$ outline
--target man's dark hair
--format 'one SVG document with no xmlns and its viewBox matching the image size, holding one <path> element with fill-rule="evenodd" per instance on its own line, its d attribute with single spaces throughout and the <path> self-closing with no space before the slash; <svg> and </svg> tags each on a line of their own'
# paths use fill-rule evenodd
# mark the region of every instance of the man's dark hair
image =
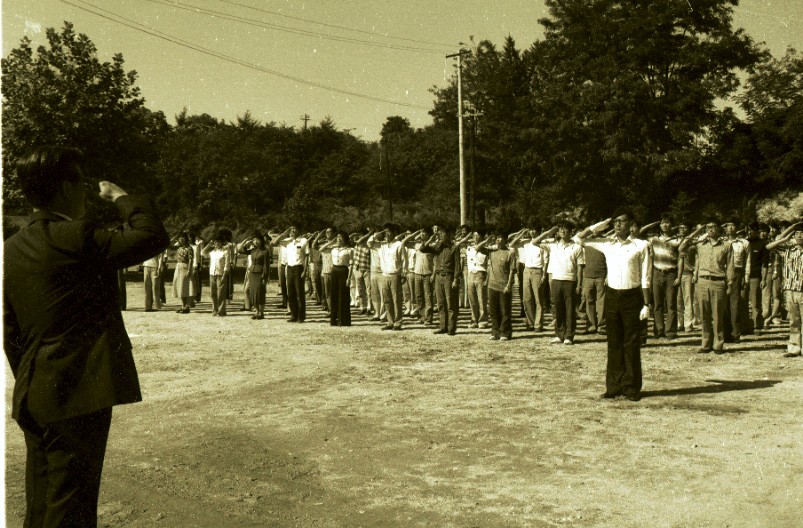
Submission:
<svg viewBox="0 0 803 528">
<path fill-rule="evenodd" d="M 686 218 L 681 218 L 677 223 L 678 226 L 685 226 L 690 228 L 692 225 L 690 221 Z"/>
<path fill-rule="evenodd" d="M 399 232 L 399 225 L 397 224 L 388 222 L 383 225 L 383 229 L 385 229 L 389 231 L 394 236 L 398 234 Z"/>
<path fill-rule="evenodd" d="M 50 204 L 58 193 L 64 181 L 78 182 L 80 178 L 80 173 L 76 168 L 83 159 L 83 155 L 79 150 L 72 148 L 52 146 L 41 146 L 36 148 L 29 154 L 17 161 L 16 171 L 23 193 L 30 204 L 35 207 L 44 207 Z"/>
<path fill-rule="evenodd" d="M 229 234 L 230 232 L 226 229 L 218 229 L 213 236 L 213 241 L 224 243 L 228 242 Z"/>
<path fill-rule="evenodd" d="M 751 222 L 748 226 L 748 229 L 755 231 L 759 231 L 760 230 L 760 226 L 758 222 L 754 221 L 755 222 Z"/>
<path fill-rule="evenodd" d="M 615 219 L 621 216 L 625 216 L 629 221 L 635 221 L 635 216 L 632 210 L 626 207 L 620 207 L 615 209 L 611 217 L 611 218 Z"/>
<path fill-rule="evenodd" d="M 571 231 L 574 227 L 572 223 L 568 220 L 561 220 L 557 222 L 557 227 L 560 228 L 564 228 Z M 499 232 L 504 232 L 505 230 L 503 229 Z"/>
<path fill-rule="evenodd" d="M 671 223 L 675 222 L 674 221 L 674 218 L 672 214 L 667 212 L 661 214 L 661 222 L 667 221 Z"/>
</svg>

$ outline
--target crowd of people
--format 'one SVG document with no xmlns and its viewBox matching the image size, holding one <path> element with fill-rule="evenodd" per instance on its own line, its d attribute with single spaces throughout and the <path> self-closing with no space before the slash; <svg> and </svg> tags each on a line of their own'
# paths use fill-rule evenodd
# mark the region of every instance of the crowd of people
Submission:
<svg viewBox="0 0 803 528">
<path fill-rule="evenodd" d="M 143 263 L 146 312 L 159 308 L 159 277 L 165 275 L 167 255 L 174 255 L 173 294 L 186 315 L 201 299 L 202 280 L 208 267 L 212 315 L 225 316 L 234 291 L 232 273 L 241 256 L 244 268 L 244 309 L 253 311 L 252 319 L 264 319 L 267 283 L 275 266 L 281 298 L 279 307 L 287 311 L 289 323 L 304 323 L 308 301 L 323 307 L 332 326 L 351 326 L 353 313 L 381 324 L 381 330 L 402 331 L 404 321 L 435 326 L 434 334 L 456 335 L 460 309 L 469 310 L 468 329 L 487 329 L 491 340 L 507 341 L 512 337 L 514 317 L 523 318 L 525 332 L 550 336 L 553 344 L 573 345 L 579 333 L 609 335 L 611 303 L 622 302 L 610 290 L 626 266 L 610 254 L 610 244 L 617 239 L 616 225 L 609 220 L 581 230 L 566 220 L 544 231 L 532 225 L 513 232 L 473 230 L 466 224 L 453 231 L 438 225 L 403 231 L 394 223 L 349 234 L 332 228 L 304 234 L 294 225 L 280 233 L 255 234 L 235 244 L 230 230 L 219 229 L 209 242 L 185 232 L 175 237 L 171 249 Z M 651 336 L 672 341 L 682 332 L 702 331 L 699 353 L 725 353 L 727 343 L 738 343 L 744 335 L 756 334 L 788 317 L 791 325 L 787 356 L 800 356 L 800 302 L 803 259 L 803 223 L 741 225 L 736 219 L 722 223 L 713 217 L 696 226 L 665 213 L 660 220 L 640 226 L 632 218 L 625 238 L 643 249 L 640 315 L 639 338 L 642 345 Z M 513 308 L 514 288 L 518 289 L 519 307 Z M 552 313 L 551 326 L 545 323 L 545 313 Z M 646 321 L 652 314 L 652 332 Z"/>
<path fill-rule="evenodd" d="M 527 333 L 551 333 L 554 345 L 573 345 L 582 318 L 585 332 L 605 334 L 607 343 L 606 389 L 601 398 L 641 399 L 642 379 L 640 349 L 649 332 L 648 321 L 652 311 L 654 337 L 669 340 L 700 327 L 702 336 L 699 353 L 724 353 L 725 345 L 788 318 L 790 331 L 786 356 L 800 357 L 803 310 L 803 222 L 782 226 L 749 225 L 743 233 L 735 220 L 723 224 L 711 217 L 696 228 L 669 215 L 639 229 L 630 210 L 618 209 L 612 217 L 580 230 L 566 221 L 543 231 L 531 225 L 512 233 L 495 230 L 485 233 L 463 225 L 453 233 L 441 225 L 403 231 L 395 224 L 350 234 L 330 228 L 304 235 L 295 225 L 276 235 L 255 233 L 235 245 L 231 231 L 220 229 L 208 241 L 192 233 L 180 233 L 171 240 L 150 201 L 107 181 L 97 182 L 97 197 L 117 209 L 120 226 L 110 230 L 84 217 L 91 184 L 82 174 L 83 155 L 76 149 L 42 145 L 18 161 L 16 173 L 22 192 L 33 209 L 29 224 L 4 242 L 3 326 L 5 352 L 15 379 L 10 413 L 24 434 L 27 454 L 25 526 L 96 526 L 99 489 L 114 406 L 140 401 L 142 397 L 130 342 L 121 312 L 125 307 L 125 268 L 142 263 L 146 312 L 162 308 L 168 255 L 175 260 L 172 284 L 180 314 L 189 314 L 200 301 L 207 267 L 213 316 L 226 317 L 234 286 L 232 278 L 240 256 L 245 256 L 244 310 L 252 310 L 255 321 L 265 318 L 266 288 L 273 263 L 277 266 L 282 305 L 293 324 L 305 323 L 307 298 L 324 308 L 332 326 L 351 326 L 353 314 L 381 323 L 383 331 L 402 331 L 405 318 L 432 326 L 438 313 L 436 334 L 456 335 L 460 308 L 470 310 L 470 328 L 489 329 L 489 340 L 506 341 L 512 337 L 513 295 L 516 284 Z M 549 329 L 543 314 L 553 314 Z"/>
</svg>

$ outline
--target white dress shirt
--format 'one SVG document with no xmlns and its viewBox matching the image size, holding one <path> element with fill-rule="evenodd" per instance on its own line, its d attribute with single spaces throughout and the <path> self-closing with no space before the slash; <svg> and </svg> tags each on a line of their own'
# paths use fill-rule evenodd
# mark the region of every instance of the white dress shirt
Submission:
<svg viewBox="0 0 803 528">
<path fill-rule="evenodd" d="M 622 290 L 641 288 L 646 289 L 650 287 L 651 269 L 652 265 L 649 250 L 649 244 L 646 240 L 634 239 L 627 239 L 622 241 L 617 238 L 595 238 L 578 241 L 583 245 L 593 247 L 605 255 L 607 267 L 607 284 L 611 289 Z"/>
<path fill-rule="evenodd" d="M 308 240 L 302 237 L 300 238 L 293 239 L 284 244 L 286 251 L 287 266 L 296 266 L 303 265 L 307 254 L 308 254 Z"/>
</svg>

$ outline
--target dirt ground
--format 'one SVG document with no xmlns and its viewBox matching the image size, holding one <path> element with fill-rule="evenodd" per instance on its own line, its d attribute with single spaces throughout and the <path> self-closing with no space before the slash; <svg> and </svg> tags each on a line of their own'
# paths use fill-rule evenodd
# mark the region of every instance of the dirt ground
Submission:
<svg viewBox="0 0 803 528">
<path fill-rule="evenodd" d="M 467 330 L 468 311 L 462 310 L 458 336 L 432 335 L 432 329 L 409 323 L 403 332 L 383 332 L 364 316 L 355 316 L 353 328 L 330 328 L 320 308 L 312 305 L 305 325 L 287 323 L 271 287 L 269 315 L 259 322 L 242 310 L 240 286 L 228 318 L 212 317 L 208 301 L 189 315 L 176 314 L 174 299 L 159 313 L 144 313 L 141 284 L 128 283 L 129 309 L 124 316 L 134 347 L 145 401 L 115 408 L 100 497 L 100 525 L 106 527 L 632 527 L 793 527 L 803 518 L 803 450 L 801 446 L 803 360 L 782 358 L 786 326 L 748 337 L 722 355 L 698 355 L 699 333 L 685 334 L 675 341 L 652 340 L 643 351 L 644 397 L 640 402 L 598 399 L 604 389 L 605 339 L 580 335 L 575 346 L 549 345 L 550 334 L 524 334 L 522 320 L 516 318 L 512 342 L 489 342 L 486 331 Z M 20 429 L 6 418 L 6 525 L 20 528 L 24 512 L 24 446 Z M 6 416 L 10 410 L 11 378 L 7 367 Z"/>
</svg>

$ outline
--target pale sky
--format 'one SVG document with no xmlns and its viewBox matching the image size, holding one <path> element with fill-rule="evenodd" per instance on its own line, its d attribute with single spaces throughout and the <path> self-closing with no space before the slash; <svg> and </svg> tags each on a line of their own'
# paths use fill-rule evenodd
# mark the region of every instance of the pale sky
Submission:
<svg viewBox="0 0 803 528">
<path fill-rule="evenodd" d="M 273 122 L 301 128 L 303 115 L 308 114 L 313 125 L 330 115 L 339 129 L 353 129 L 353 135 L 375 141 L 387 116 L 397 115 L 407 118 L 415 128 L 429 124 L 433 97 L 428 91 L 433 85 L 444 86 L 455 62 L 444 58 L 473 36 L 476 41 L 487 39 L 501 46 L 505 37 L 511 34 L 521 50 L 543 35 L 537 19 L 547 15 L 543 0 L 509 0 L 504 2 L 433 0 L 378 1 L 369 0 L 2 0 L 2 37 L 4 58 L 26 34 L 36 46 L 43 42 L 45 27 L 61 28 L 65 20 L 73 22 L 77 31 L 88 35 L 97 47 L 102 60 L 109 60 L 113 53 L 123 53 L 126 70 L 137 70 L 139 86 L 150 110 L 162 110 L 170 120 L 186 106 L 190 114 L 206 113 L 229 122 L 248 111 L 262 123 Z M 803 48 L 803 3 L 799 0 L 742 0 L 735 12 L 735 24 L 743 28 L 757 41 L 764 41 L 775 56 L 781 56 L 787 46 Z M 184 42 L 184 46 L 147 34 L 126 25 Z M 228 61 L 186 47 L 226 56 Z"/>
</svg>

